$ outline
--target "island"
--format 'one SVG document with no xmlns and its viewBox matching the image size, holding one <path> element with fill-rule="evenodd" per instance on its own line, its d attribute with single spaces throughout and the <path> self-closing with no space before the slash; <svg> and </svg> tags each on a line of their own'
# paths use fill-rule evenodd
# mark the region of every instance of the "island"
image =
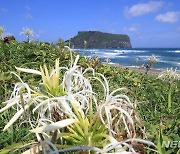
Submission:
<svg viewBox="0 0 180 154">
<path fill-rule="evenodd" d="M 86 48 L 132 48 L 129 36 L 125 34 L 116 34 L 106 33 L 98 31 L 79 31 L 77 35 L 75 37 L 71 38 L 71 44 L 74 45 L 74 48 L 84 48 L 86 45 Z"/>
</svg>

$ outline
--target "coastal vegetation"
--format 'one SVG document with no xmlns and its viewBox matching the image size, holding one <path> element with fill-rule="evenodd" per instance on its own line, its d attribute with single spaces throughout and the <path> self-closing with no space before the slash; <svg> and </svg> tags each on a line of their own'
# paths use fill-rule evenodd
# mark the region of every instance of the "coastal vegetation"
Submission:
<svg viewBox="0 0 180 154">
<path fill-rule="evenodd" d="M 159 152 L 164 154 L 180 152 L 179 147 L 162 147 L 162 141 L 180 141 L 180 110 L 179 106 L 180 100 L 179 94 L 180 90 L 179 74 L 173 70 L 164 72 L 158 76 L 154 74 L 149 75 L 128 69 L 109 65 L 107 61 L 104 65 L 98 57 L 87 58 L 83 56 L 79 56 L 71 49 L 67 45 L 69 44 L 60 39 L 56 44 L 50 44 L 45 42 L 29 41 L 29 34 L 26 41 L 20 42 L 13 40 L 5 43 L 3 39 L 0 40 L 0 101 L 0 153 L 6 153 L 10 151 L 13 153 L 20 153 L 28 150 L 35 151 L 51 152 L 53 153 L 73 151 L 80 151 L 80 153 L 89 153 L 95 151 L 100 153 L 107 152 L 123 152 L 127 151 L 145 153 L 157 153 Z"/>
</svg>

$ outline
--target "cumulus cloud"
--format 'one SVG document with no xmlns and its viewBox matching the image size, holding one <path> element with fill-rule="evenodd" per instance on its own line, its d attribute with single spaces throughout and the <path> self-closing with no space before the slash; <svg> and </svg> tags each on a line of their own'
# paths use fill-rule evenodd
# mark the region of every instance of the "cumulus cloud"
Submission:
<svg viewBox="0 0 180 154">
<path fill-rule="evenodd" d="M 25 19 L 29 20 L 33 20 L 34 18 L 31 14 L 27 13 L 26 15 L 25 13 Z"/>
<path fill-rule="evenodd" d="M 3 12 L 7 12 L 9 11 L 5 8 L 0 8 L 0 11 Z"/>
<path fill-rule="evenodd" d="M 164 14 L 160 14 L 155 17 L 156 20 L 162 22 L 173 23 L 178 22 L 180 14 L 180 12 L 170 11 L 172 12 L 168 12 Z"/>
<path fill-rule="evenodd" d="M 139 16 L 153 12 L 157 11 L 163 4 L 163 2 L 161 1 L 151 1 L 148 3 L 140 3 L 136 4 L 129 8 L 127 8 L 125 9 L 125 13 L 127 16 L 136 17 L 134 16 Z"/>
</svg>

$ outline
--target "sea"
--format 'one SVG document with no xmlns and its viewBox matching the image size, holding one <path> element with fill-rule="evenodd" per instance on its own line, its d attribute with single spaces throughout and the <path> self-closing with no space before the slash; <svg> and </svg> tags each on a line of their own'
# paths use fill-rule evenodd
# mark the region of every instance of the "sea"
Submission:
<svg viewBox="0 0 180 154">
<path fill-rule="evenodd" d="M 153 69 L 160 70 L 164 70 L 168 68 L 172 68 L 177 70 L 179 73 L 180 69 L 180 48 L 133 48 L 129 49 L 84 49 L 75 49 L 76 52 L 87 57 L 92 57 L 99 56 L 97 57 L 101 58 L 102 62 L 106 62 L 105 61 L 108 57 L 110 61 L 109 64 L 119 64 L 120 66 L 137 67 L 145 67 L 147 64 L 148 58 L 153 55 L 158 59 L 158 63 L 153 65 Z"/>
</svg>

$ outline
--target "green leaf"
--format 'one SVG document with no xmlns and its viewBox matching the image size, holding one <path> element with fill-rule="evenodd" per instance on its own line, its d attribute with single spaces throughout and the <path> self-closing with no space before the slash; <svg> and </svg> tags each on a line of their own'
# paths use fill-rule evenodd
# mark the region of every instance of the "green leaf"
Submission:
<svg viewBox="0 0 180 154">
<path fill-rule="evenodd" d="M 160 128 L 158 137 L 158 141 L 157 146 L 158 152 L 160 152 L 160 154 L 166 154 L 165 148 L 162 147 L 163 139 L 164 141 L 163 136 L 162 129 Z"/>
</svg>

